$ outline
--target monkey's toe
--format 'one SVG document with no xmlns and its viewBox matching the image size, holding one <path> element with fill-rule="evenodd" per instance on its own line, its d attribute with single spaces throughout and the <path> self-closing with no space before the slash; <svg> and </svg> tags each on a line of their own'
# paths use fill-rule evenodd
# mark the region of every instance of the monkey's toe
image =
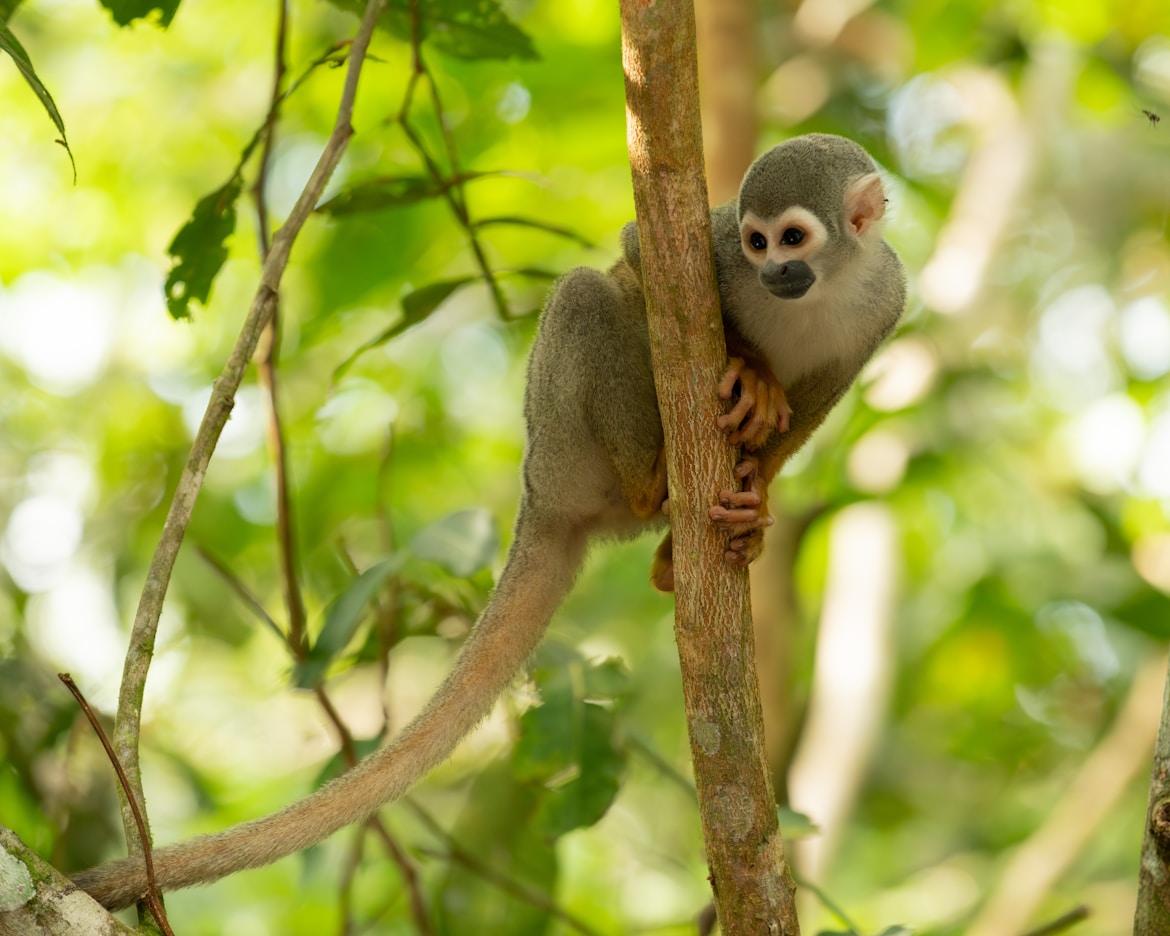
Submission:
<svg viewBox="0 0 1170 936">
<path fill-rule="evenodd" d="M 755 560 L 762 553 L 764 543 L 762 529 L 757 529 L 748 534 L 734 537 L 728 542 L 728 548 L 725 554 L 725 561 L 734 566 L 745 567 Z"/>
</svg>

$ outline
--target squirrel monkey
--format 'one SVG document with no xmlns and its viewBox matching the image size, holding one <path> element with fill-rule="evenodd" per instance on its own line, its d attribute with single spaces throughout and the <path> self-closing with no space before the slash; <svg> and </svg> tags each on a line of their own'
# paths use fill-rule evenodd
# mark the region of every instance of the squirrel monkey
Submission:
<svg viewBox="0 0 1170 936">
<path fill-rule="evenodd" d="M 317 791 L 275 814 L 153 851 L 156 880 L 164 891 L 209 882 L 247 868 L 260 867 L 317 843 L 397 797 L 452 752 L 458 741 L 482 720 L 542 637 L 551 617 L 571 587 L 590 539 L 601 536 L 627 537 L 666 523 L 667 486 L 662 431 L 651 365 L 636 228 L 628 224 L 622 235 L 623 256 L 607 274 L 582 267 L 562 277 L 546 304 L 531 354 L 524 402 L 528 436 L 514 539 L 498 585 L 445 681 L 421 713 L 389 744 Z M 730 535 L 725 560 L 744 565 L 760 554 L 767 515 L 767 484 L 828 414 L 901 315 L 906 291 L 902 263 L 880 234 L 886 199 L 875 165 L 862 147 L 841 137 L 813 133 L 790 140 L 757 158 L 745 177 L 737 200 L 712 211 L 715 258 L 730 361 L 718 391 L 728 399 L 738 383 L 741 398 L 719 425 L 746 453 L 735 470 L 744 490 L 720 492 L 710 519 Z M 130 857 L 75 875 L 74 882 L 110 909 L 125 907 L 142 897 L 147 887 L 142 858 Z M 655 557 L 652 579 L 658 587 L 670 590 L 673 580 L 669 533 Z"/>
</svg>

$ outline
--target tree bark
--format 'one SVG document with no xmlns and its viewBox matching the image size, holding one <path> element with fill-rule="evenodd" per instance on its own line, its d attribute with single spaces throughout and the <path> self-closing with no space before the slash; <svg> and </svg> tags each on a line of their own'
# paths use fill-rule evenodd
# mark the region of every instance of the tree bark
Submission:
<svg viewBox="0 0 1170 936">
<path fill-rule="evenodd" d="M 1134 925 L 1134 936 L 1157 936 L 1170 932 L 1170 672 L 1164 685 L 1161 715 L 1155 746 L 1146 823 L 1141 855 L 1139 886 Z"/>
<path fill-rule="evenodd" d="M 0 935 L 5 936 L 40 936 L 49 932 L 61 936 L 133 936 L 138 932 L 122 923 L 43 860 L 22 842 L 14 832 L 0 825 Z"/>
<path fill-rule="evenodd" d="M 747 572 L 724 563 L 725 539 L 707 518 L 719 490 L 734 489 L 735 452 L 716 431 L 719 402 L 715 388 L 727 361 L 719 311 L 701 141 L 693 6 L 690 0 L 621 0 L 629 146 L 656 386 L 666 443 L 676 579 L 676 632 L 700 812 L 716 906 L 724 936 L 799 936 L 792 878 L 787 868 L 764 750 L 761 711 L 754 663 Z"/>
</svg>

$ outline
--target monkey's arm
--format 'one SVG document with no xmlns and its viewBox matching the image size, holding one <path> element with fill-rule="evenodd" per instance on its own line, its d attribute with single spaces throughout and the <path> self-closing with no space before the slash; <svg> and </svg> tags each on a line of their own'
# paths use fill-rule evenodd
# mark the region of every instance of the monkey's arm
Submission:
<svg viewBox="0 0 1170 936">
<path fill-rule="evenodd" d="M 847 390 L 856 375 L 832 363 L 802 378 L 788 390 L 787 397 L 791 404 L 789 427 L 786 432 L 772 431 L 758 450 L 746 453 L 735 469 L 736 477 L 742 480 L 742 491 L 720 491 L 718 504 L 710 509 L 710 519 L 731 535 L 725 557 L 732 564 L 747 565 L 759 556 L 763 548 L 763 529 L 772 523 L 768 509 L 768 486 L 785 464 L 808 440 Z"/>
</svg>

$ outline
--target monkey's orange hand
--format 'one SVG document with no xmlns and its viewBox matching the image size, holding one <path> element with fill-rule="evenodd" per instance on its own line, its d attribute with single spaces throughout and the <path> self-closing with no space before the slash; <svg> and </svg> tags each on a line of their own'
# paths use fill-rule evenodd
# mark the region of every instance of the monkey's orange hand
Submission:
<svg viewBox="0 0 1170 936">
<path fill-rule="evenodd" d="M 759 556 L 763 549 L 763 529 L 775 522 L 767 510 L 767 490 L 760 477 L 758 460 L 748 455 L 735 467 L 735 476 L 743 481 L 743 491 L 722 491 L 719 495 L 719 504 L 710 508 L 709 515 L 718 527 L 731 535 L 724 560 L 733 565 L 746 566 Z"/>
<path fill-rule="evenodd" d="M 729 441 L 734 445 L 742 444 L 748 451 L 761 448 L 773 428 L 783 433 L 789 429 L 791 411 L 783 387 L 766 367 L 758 369 L 750 365 L 741 357 L 730 357 L 728 367 L 718 386 L 720 398 L 731 399 L 737 384 L 739 388 L 739 397 L 731 411 L 717 418 L 718 427 L 729 434 Z"/>
</svg>

